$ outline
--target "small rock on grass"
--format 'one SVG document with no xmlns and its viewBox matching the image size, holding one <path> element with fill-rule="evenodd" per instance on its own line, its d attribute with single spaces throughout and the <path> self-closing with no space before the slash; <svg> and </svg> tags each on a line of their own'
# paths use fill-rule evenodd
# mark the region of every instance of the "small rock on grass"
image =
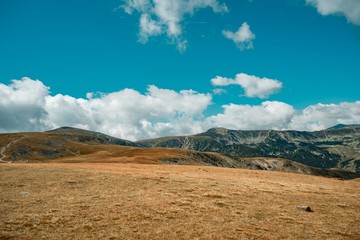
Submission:
<svg viewBox="0 0 360 240">
<path fill-rule="evenodd" d="M 302 210 L 308 212 L 313 212 L 313 211 L 309 206 L 303 205 L 301 205 L 296 207 L 300 210 Z"/>
</svg>

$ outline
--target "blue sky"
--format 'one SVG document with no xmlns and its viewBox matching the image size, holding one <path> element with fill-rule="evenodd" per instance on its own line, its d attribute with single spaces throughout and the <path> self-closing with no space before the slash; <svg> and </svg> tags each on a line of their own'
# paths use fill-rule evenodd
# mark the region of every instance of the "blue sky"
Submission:
<svg viewBox="0 0 360 240">
<path fill-rule="evenodd" d="M 2 0 L 0 4 L 0 115 L 9 115 L 0 121 L 0 132 L 43 130 L 65 124 L 104 132 L 124 138 L 135 139 L 173 134 L 190 134 L 205 130 L 209 127 L 220 126 L 238 129 L 282 129 L 317 130 L 339 123 L 360 123 L 360 90 L 360 2 L 356 0 L 341 1 L 329 0 L 281 0 L 277 1 L 257 0 L 226 1 L 222 0 L 173 0 L 169 1 L 151 0 L 102 1 L 98 0 L 77 1 L 63 0 Z M 117 102 L 110 112 L 97 108 L 97 102 L 107 105 L 110 98 L 118 92 L 119 96 L 110 101 Z M 149 106 L 147 110 L 122 106 L 136 95 L 139 105 Z M 165 113 L 156 112 L 159 105 L 148 103 L 149 99 L 169 105 L 169 111 Z M 25 117 L 20 114 L 19 109 L 31 109 Z M 29 96 L 35 98 L 27 102 L 17 100 Z M 124 88 L 132 91 L 132 96 L 124 95 Z M 183 109 L 192 105 L 198 105 L 198 109 Z M 185 101 L 184 105 L 178 105 L 172 102 Z M 64 111 L 61 119 L 55 114 Z M 123 120 L 134 113 L 139 115 Z M 80 111 L 86 118 L 78 116 Z M 99 115 L 109 116 L 102 119 Z M 157 89 L 162 92 L 156 95 Z"/>
</svg>

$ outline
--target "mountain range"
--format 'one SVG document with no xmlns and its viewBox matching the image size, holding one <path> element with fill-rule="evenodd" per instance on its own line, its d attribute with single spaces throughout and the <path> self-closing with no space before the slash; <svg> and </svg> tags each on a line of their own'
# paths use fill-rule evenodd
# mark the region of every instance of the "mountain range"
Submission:
<svg viewBox="0 0 360 240">
<path fill-rule="evenodd" d="M 210 129 L 206 132 L 190 136 L 168 137 L 144 140 L 137 142 L 140 146 L 145 147 L 180 148 L 209 152 L 218 152 L 233 157 L 261 157 L 282 158 L 294 161 L 311 166 L 321 168 L 336 168 L 356 172 L 360 172 L 360 125 L 337 125 L 325 130 L 312 132 L 298 131 L 255 130 L 251 131 L 231 130 L 223 128 L 214 128 Z"/>
<path fill-rule="evenodd" d="M 231 130 L 223 128 L 213 128 L 203 133 L 187 136 L 174 136 L 143 140 L 134 142 L 113 137 L 97 132 L 68 127 L 64 127 L 45 132 L 19 133 L 10 133 L 0 134 L 0 162 L 114 162 L 125 163 L 129 162 L 151 164 L 180 164 L 205 165 L 238 168 L 292 172 L 341 178 L 345 179 L 359 177 L 360 173 L 360 125 L 338 125 L 325 130 L 314 132 L 264 130 L 249 131 Z"/>
</svg>

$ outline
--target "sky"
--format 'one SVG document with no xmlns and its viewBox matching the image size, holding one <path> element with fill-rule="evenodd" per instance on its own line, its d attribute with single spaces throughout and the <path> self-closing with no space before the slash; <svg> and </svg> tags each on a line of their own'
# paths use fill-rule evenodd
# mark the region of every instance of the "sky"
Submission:
<svg viewBox="0 0 360 240">
<path fill-rule="evenodd" d="M 213 127 L 220 127 L 243 130 L 265 129 L 315 131 L 327 128 L 337 124 L 360 124 L 360 0 L 350 0 L 172 0 L 0 0 L 0 132 L 43 131 L 63 126 L 69 126 L 98 131 L 124 139 L 135 140 L 171 135 L 183 135 L 199 133 Z"/>
</svg>

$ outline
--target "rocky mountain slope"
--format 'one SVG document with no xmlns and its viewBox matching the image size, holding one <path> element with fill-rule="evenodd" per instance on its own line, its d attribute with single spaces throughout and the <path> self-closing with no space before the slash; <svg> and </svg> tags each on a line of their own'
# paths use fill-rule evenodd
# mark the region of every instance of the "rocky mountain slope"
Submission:
<svg viewBox="0 0 360 240">
<path fill-rule="evenodd" d="M 172 137 L 168 137 L 138 141 L 137 143 L 144 147 L 153 147 L 176 148 L 190 149 L 200 151 L 221 153 L 231 157 L 260 157 L 283 158 L 311 166 L 322 168 L 336 168 L 356 172 L 360 172 L 360 125 L 339 125 L 332 128 L 321 131 L 312 132 L 292 131 L 259 130 L 253 131 L 230 130 L 223 128 L 214 128 L 203 133 L 190 136 Z"/>
<path fill-rule="evenodd" d="M 292 161 L 280 158 L 268 158 L 264 157 L 250 158 L 244 158 L 237 156 L 228 156 L 214 152 L 203 152 L 185 149 L 163 148 L 141 148 L 137 143 L 115 138 L 101 133 L 66 127 L 46 132 L 32 133 L 22 133 L 0 134 L 0 162 L 6 163 L 15 162 L 76 162 L 117 163 L 169 164 L 201 165 L 262 170 L 281 171 L 349 179 L 359 177 L 359 174 L 349 172 L 340 170 L 322 169 L 305 165 Z"/>
</svg>

